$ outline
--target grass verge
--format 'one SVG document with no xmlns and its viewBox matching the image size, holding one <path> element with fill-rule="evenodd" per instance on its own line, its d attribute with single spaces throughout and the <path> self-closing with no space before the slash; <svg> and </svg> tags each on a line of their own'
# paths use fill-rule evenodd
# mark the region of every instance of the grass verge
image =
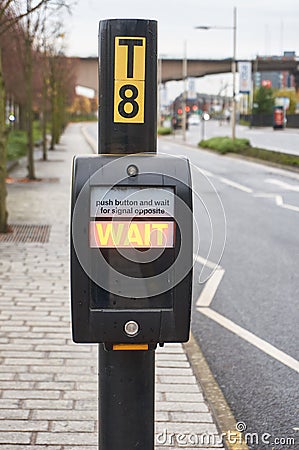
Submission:
<svg viewBox="0 0 299 450">
<path fill-rule="evenodd" d="M 25 131 L 21 130 L 10 130 L 8 135 L 7 146 L 7 159 L 10 161 L 15 160 L 24 156 L 27 154 L 27 136 Z M 41 141 L 42 135 L 39 124 L 38 122 L 34 122 L 33 127 L 33 140 L 35 144 Z"/>
<path fill-rule="evenodd" d="M 90 115 L 86 114 L 87 115 L 71 115 L 69 119 L 70 121 L 71 122 L 96 122 L 98 121 L 98 117 L 94 115 Z"/>
<path fill-rule="evenodd" d="M 158 127 L 157 131 L 158 135 L 168 135 L 172 134 L 172 128 L 164 127 Z"/>
<path fill-rule="evenodd" d="M 20 130 L 13 130 L 9 132 L 7 144 L 7 158 L 9 161 L 17 159 L 26 155 L 27 151 L 27 137 L 25 132 Z"/>
<path fill-rule="evenodd" d="M 234 141 L 228 137 L 215 137 L 210 139 L 200 141 L 198 145 L 199 147 L 214 150 L 221 154 L 225 154 L 230 153 L 238 154 L 259 160 L 270 162 L 276 164 L 299 168 L 299 156 L 263 149 L 256 147 L 252 147 L 248 139 L 235 139 Z"/>
</svg>

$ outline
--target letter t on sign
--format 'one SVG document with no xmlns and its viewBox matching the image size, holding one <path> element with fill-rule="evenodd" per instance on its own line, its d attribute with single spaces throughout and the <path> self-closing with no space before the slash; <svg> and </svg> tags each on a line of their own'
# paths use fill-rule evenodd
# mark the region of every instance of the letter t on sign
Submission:
<svg viewBox="0 0 299 450">
<path fill-rule="evenodd" d="M 144 44 L 142 39 L 119 39 L 119 44 L 120 46 L 125 45 L 128 47 L 127 62 L 127 78 L 135 78 L 133 77 L 134 65 L 134 47 L 137 46 L 143 46 L 143 43 Z"/>
</svg>

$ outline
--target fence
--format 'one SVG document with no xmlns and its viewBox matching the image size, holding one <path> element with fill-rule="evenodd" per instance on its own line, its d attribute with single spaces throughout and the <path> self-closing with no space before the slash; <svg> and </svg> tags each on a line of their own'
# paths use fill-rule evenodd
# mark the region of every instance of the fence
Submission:
<svg viewBox="0 0 299 450">
<path fill-rule="evenodd" d="M 253 127 L 272 127 L 273 125 L 273 115 L 271 114 L 258 114 L 252 115 L 248 114 L 250 115 L 240 115 L 240 119 L 242 119 L 249 122 Z M 287 118 L 286 128 L 299 128 L 299 114 L 291 114 L 286 116 Z"/>
</svg>

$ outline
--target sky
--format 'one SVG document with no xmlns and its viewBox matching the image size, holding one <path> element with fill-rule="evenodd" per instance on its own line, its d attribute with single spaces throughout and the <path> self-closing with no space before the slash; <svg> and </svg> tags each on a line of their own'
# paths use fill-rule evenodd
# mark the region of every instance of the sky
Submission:
<svg viewBox="0 0 299 450">
<path fill-rule="evenodd" d="M 73 7 L 72 15 L 66 18 L 66 53 L 70 56 L 79 56 L 83 57 L 96 56 L 98 52 L 98 26 L 100 20 L 114 18 L 135 18 L 154 19 L 158 21 L 158 56 L 165 58 L 182 58 L 184 53 L 184 42 L 186 42 L 187 58 L 213 59 L 231 57 L 233 53 L 233 29 L 220 30 L 214 29 L 207 31 L 196 30 L 195 27 L 201 25 L 233 27 L 233 7 L 237 7 L 237 59 L 251 59 L 258 55 L 282 55 L 283 51 L 295 51 L 299 57 L 299 0 L 186 0 L 178 2 L 166 0 L 77 0 L 77 5 Z M 208 93 L 217 93 L 223 84 L 230 84 L 231 74 L 205 77 L 196 81 L 196 89 Z M 181 83 L 168 83 L 169 97 L 173 97 L 175 90 L 180 90 Z"/>
</svg>

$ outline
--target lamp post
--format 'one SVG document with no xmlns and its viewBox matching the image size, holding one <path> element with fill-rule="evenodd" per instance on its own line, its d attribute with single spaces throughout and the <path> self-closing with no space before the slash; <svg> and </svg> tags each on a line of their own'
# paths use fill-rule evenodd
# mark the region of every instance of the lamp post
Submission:
<svg viewBox="0 0 299 450">
<path fill-rule="evenodd" d="M 233 94 L 232 117 L 231 123 L 232 127 L 232 139 L 234 140 L 236 136 L 236 46 L 237 24 L 237 10 L 235 6 L 233 9 L 233 27 L 227 26 L 196 26 L 195 28 L 200 30 L 221 29 L 228 29 L 233 30 L 233 53 L 232 64 L 231 69 L 232 67 L 233 81 Z"/>
<path fill-rule="evenodd" d="M 186 141 L 187 118 L 187 114 L 186 110 L 188 93 L 187 90 L 187 43 L 188 42 L 184 41 L 184 54 L 182 70 L 183 81 L 184 83 L 183 100 L 182 104 L 183 108 L 182 124 L 183 140 Z"/>
<path fill-rule="evenodd" d="M 159 59 L 158 57 L 158 94 L 157 98 L 158 108 L 158 127 L 160 127 L 162 126 L 161 113 L 161 103 L 162 103 L 161 99 L 161 95 L 162 77 L 162 57 L 161 55 Z"/>
</svg>

